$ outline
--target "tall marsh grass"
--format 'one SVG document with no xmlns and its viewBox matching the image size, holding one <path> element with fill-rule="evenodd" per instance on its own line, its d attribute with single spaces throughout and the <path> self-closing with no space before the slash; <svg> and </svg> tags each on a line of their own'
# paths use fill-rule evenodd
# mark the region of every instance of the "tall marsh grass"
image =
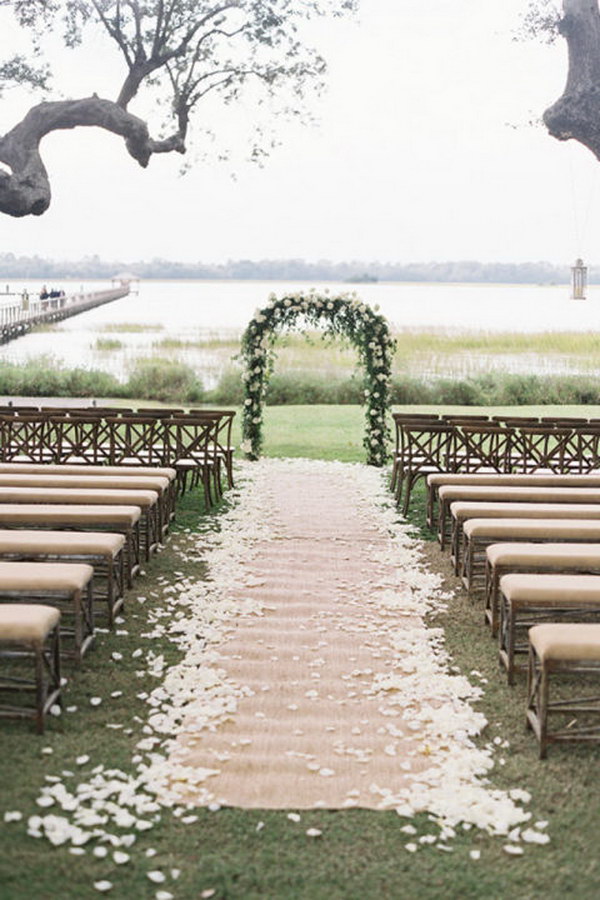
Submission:
<svg viewBox="0 0 600 900">
<path fill-rule="evenodd" d="M 112 375 L 103 371 L 78 368 L 66 370 L 60 362 L 50 357 L 40 357 L 23 364 L 0 363 L 0 394 L 8 396 L 57 397 L 109 397 L 133 399 L 148 399 L 164 402 L 179 402 L 198 403 L 204 400 L 204 387 L 192 368 L 181 363 L 154 359 L 143 359 L 138 361 L 132 370 L 127 381 L 123 385 Z"/>
</svg>

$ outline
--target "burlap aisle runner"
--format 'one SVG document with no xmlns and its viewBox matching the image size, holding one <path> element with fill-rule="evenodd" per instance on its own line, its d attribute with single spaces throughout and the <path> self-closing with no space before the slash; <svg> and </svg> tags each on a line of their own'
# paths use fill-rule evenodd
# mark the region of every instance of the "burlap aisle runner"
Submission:
<svg viewBox="0 0 600 900">
<path fill-rule="evenodd" d="M 448 823 L 469 822 L 501 834 L 529 817 L 507 793 L 489 788 L 485 776 L 493 766 L 491 746 L 477 747 L 470 738 L 485 726 L 485 718 L 468 704 L 482 692 L 461 675 L 450 673 L 439 630 L 426 627 L 422 616 L 444 604 L 437 577 L 424 571 L 419 561 L 419 546 L 398 521 L 381 473 L 368 467 L 300 460 L 266 460 L 247 467 L 246 482 L 232 521 L 223 518 L 223 545 L 214 542 L 206 560 L 215 564 L 214 595 L 240 605 L 240 618 L 234 618 L 206 650 L 206 663 L 198 662 L 198 652 L 179 678 L 184 686 L 186 717 L 165 767 L 158 765 L 163 796 L 196 805 L 217 804 L 251 808 L 391 808 L 406 816 L 426 810 Z"/>
<path fill-rule="evenodd" d="M 406 773 L 426 766 L 411 730 L 403 722 L 399 711 L 388 708 L 372 691 L 374 675 L 389 673 L 395 661 L 388 635 L 415 625 L 417 620 L 373 607 L 373 592 L 402 588 L 393 566 L 375 561 L 376 554 L 385 551 L 389 540 L 376 525 L 377 508 L 366 508 L 351 469 L 316 467 L 297 476 L 291 468 L 273 472 L 267 484 L 277 540 L 259 542 L 255 559 L 247 566 L 252 592 L 267 606 L 264 617 L 242 621 L 221 651 L 220 663 L 231 680 L 250 689 L 251 695 L 240 702 L 235 716 L 214 733 L 187 738 L 188 755 L 180 758 L 184 764 L 219 771 L 207 785 L 214 800 L 227 805 L 259 808 L 377 806 L 381 801 L 378 787 L 396 790 L 405 786 Z"/>
</svg>

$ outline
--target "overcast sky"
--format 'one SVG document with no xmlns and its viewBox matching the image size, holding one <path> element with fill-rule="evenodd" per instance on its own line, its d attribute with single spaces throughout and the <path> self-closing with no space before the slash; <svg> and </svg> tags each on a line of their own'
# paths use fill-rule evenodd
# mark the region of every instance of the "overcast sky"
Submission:
<svg viewBox="0 0 600 900">
<path fill-rule="evenodd" d="M 51 135 L 42 146 L 54 193 L 51 210 L 39 219 L 16 220 L 0 215 L 0 251 L 67 259 L 96 254 L 107 259 L 133 260 L 159 257 L 184 261 L 300 257 L 307 259 L 417 261 L 460 259 L 569 262 L 576 254 L 600 262 L 599 161 L 576 144 L 561 144 L 527 123 L 561 94 L 566 74 L 566 48 L 514 42 L 513 35 L 527 0 L 362 0 L 362 11 L 356 23 L 335 21 L 315 33 L 330 66 L 328 95 L 313 105 L 321 123 L 316 127 L 281 126 L 282 145 L 262 169 L 241 165 L 234 182 L 227 166 L 202 163 L 188 176 L 179 176 L 179 157 L 161 156 L 142 171 L 125 152 L 119 139 L 93 129 Z M 82 91 L 75 82 L 78 61 L 64 53 L 61 76 L 72 97 L 95 89 L 106 96 L 108 74 L 115 71 L 113 58 L 105 57 L 98 68 L 88 65 Z M 0 131 L 7 130 L 25 108 L 22 97 L 3 101 Z M 16 38 L 4 29 L 0 40 L 11 45 Z M 208 123 L 219 132 L 218 120 Z"/>
</svg>

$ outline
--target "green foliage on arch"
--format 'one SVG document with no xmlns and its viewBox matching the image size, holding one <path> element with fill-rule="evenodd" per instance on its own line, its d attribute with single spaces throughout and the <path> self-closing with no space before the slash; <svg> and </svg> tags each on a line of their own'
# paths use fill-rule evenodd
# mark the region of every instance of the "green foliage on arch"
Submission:
<svg viewBox="0 0 600 900">
<path fill-rule="evenodd" d="M 346 337 L 357 349 L 360 363 L 364 369 L 366 410 L 365 445 L 368 465 L 383 466 L 387 460 L 390 431 L 386 418 L 392 361 L 395 345 L 385 318 L 375 310 L 365 304 L 354 294 L 343 294 L 332 296 L 311 291 L 307 294 L 289 294 L 279 298 L 272 294 L 268 304 L 257 311 L 244 332 L 241 343 L 244 368 L 245 397 L 242 423 L 243 439 L 242 448 L 248 459 L 258 459 L 262 448 L 263 405 L 268 380 L 273 368 L 276 354 L 274 348 L 278 334 L 299 324 L 303 327 L 323 327 L 325 335 Z"/>
</svg>

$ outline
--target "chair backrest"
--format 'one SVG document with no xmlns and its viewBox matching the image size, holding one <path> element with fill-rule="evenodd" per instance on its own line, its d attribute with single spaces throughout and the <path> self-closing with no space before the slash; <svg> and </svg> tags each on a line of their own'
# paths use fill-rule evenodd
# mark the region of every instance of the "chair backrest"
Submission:
<svg viewBox="0 0 600 900">
<path fill-rule="evenodd" d="M 200 465 L 210 462 L 218 464 L 218 433 L 221 416 L 210 413 L 205 414 L 194 416 L 188 415 L 180 417 L 175 416 L 168 419 L 164 422 L 166 436 L 165 440 L 171 464 L 182 458 L 194 460 Z"/>
<path fill-rule="evenodd" d="M 163 465 L 165 456 L 164 447 L 164 429 L 162 420 L 154 417 L 146 417 L 126 415 L 119 417 L 106 417 L 105 421 L 109 432 L 109 462 L 114 465 L 122 464 L 145 465 Z"/>
<path fill-rule="evenodd" d="M 405 444 L 405 465 L 412 472 L 449 471 L 452 446 L 455 430 L 453 426 L 445 424 L 423 424 L 409 423 L 403 428 Z"/>
<path fill-rule="evenodd" d="M 544 424 L 563 425 L 567 426 L 571 425 L 575 426 L 579 425 L 588 424 L 588 418 L 578 417 L 549 416 L 551 417 L 540 417 L 540 423 Z"/>
<path fill-rule="evenodd" d="M 181 408 L 171 408 L 167 407 L 163 408 L 154 408 L 145 407 L 137 409 L 137 414 L 140 415 L 157 416 L 160 418 L 168 418 L 174 415 L 182 416 L 186 412 Z"/>
<path fill-rule="evenodd" d="M 455 471 L 468 472 L 489 471 L 501 473 L 510 471 L 512 442 L 513 434 L 512 430 L 497 424 L 481 425 L 468 423 L 458 426 L 455 443 L 456 453 Z"/>
<path fill-rule="evenodd" d="M 56 442 L 49 424 L 48 417 L 39 412 L 32 415 L 23 414 L 3 417 L 1 438 L 2 456 L 2 462 L 8 462 L 18 460 L 40 463 L 45 462 L 54 462 Z"/>
<path fill-rule="evenodd" d="M 600 422 L 596 425 L 589 425 L 576 429 L 573 433 L 568 446 L 572 449 L 569 461 L 569 471 L 575 472 L 579 474 L 586 474 L 600 469 Z"/>
<path fill-rule="evenodd" d="M 534 472 L 538 470 L 545 470 L 555 473 L 560 473 L 566 470 L 566 457 L 568 445 L 574 429 L 567 428 L 557 428 L 548 424 L 535 427 L 523 427 L 515 429 L 515 447 L 516 451 L 513 455 L 514 464 L 517 469 L 524 472 Z"/>
<path fill-rule="evenodd" d="M 489 416 L 484 414 L 475 414 L 453 413 L 446 413 L 441 416 L 442 420 L 454 422 L 457 421 L 468 423 L 469 422 L 489 422 Z"/>
<path fill-rule="evenodd" d="M 53 430 L 56 450 L 55 462 L 59 463 L 80 462 L 90 464 L 97 464 L 103 460 L 99 452 L 98 434 L 100 421 L 97 417 L 69 416 L 49 416 L 48 421 Z"/>
</svg>

